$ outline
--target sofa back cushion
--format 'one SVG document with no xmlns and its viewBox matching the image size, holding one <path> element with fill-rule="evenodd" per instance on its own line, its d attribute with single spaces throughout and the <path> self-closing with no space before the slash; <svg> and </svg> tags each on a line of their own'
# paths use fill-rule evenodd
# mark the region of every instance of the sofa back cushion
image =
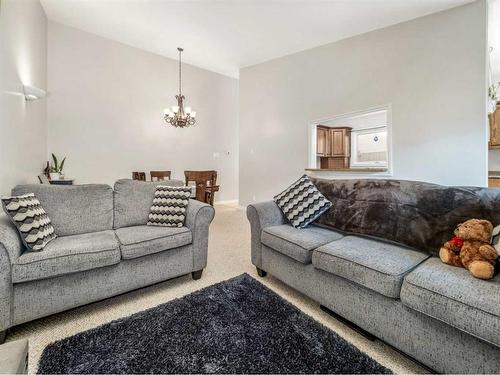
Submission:
<svg viewBox="0 0 500 375">
<path fill-rule="evenodd" d="M 500 224 L 500 189 L 493 189 L 474 187 L 447 187 L 429 183 L 400 180 L 368 179 L 358 180 L 331 180 L 312 178 L 313 182 L 326 198 L 333 203 L 332 208 L 319 218 L 318 223 L 347 232 L 372 236 L 396 242 L 434 254 L 438 252 L 441 245 L 452 237 L 456 225 L 472 218 L 485 219 L 491 221 L 494 226 Z"/>
<path fill-rule="evenodd" d="M 147 225 L 149 215 L 155 194 L 156 187 L 160 185 L 169 186 L 184 186 L 184 182 L 179 180 L 166 180 L 162 181 L 148 182 L 126 179 L 122 179 L 115 182 L 114 189 L 114 229 L 131 226 L 142 225 Z"/>
<path fill-rule="evenodd" d="M 96 184 L 67 186 L 33 184 L 31 185 L 18 185 L 12 191 L 12 195 L 20 195 L 30 193 L 34 193 L 45 210 L 53 225 L 55 232 L 58 236 L 64 236 L 94 232 L 112 229 L 113 219 L 113 192 L 111 186 Z"/>
</svg>

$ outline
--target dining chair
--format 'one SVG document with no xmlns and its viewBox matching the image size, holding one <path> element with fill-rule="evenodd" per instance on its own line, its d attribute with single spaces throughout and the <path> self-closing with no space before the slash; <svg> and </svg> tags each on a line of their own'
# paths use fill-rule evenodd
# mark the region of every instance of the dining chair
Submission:
<svg viewBox="0 0 500 375">
<path fill-rule="evenodd" d="M 171 178 L 171 171 L 150 171 L 151 181 L 155 181 L 166 180 L 170 180 Z"/>
<path fill-rule="evenodd" d="M 144 172 L 132 172 L 132 178 L 133 180 L 146 181 L 146 173 Z"/>
<path fill-rule="evenodd" d="M 205 171 L 188 171 L 184 171 L 185 176 L 185 180 L 186 186 L 189 186 L 189 182 L 194 182 L 196 187 L 195 199 L 209 204 L 213 206 L 215 192 L 219 191 L 219 185 L 216 184 L 217 176 L 217 171 L 213 170 Z"/>
</svg>

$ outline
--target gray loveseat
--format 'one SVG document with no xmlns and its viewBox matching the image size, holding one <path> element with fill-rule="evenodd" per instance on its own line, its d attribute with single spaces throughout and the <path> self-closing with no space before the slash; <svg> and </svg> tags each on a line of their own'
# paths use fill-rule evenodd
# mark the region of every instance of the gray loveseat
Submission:
<svg viewBox="0 0 500 375">
<path fill-rule="evenodd" d="M 312 179 L 316 186 L 334 205 L 314 224 L 304 229 L 296 229 L 290 226 L 277 205 L 272 201 L 248 205 L 247 216 L 251 225 L 251 258 L 261 277 L 270 274 L 315 300 L 325 307 L 436 371 L 448 373 L 500 373 L 500 274 L 488 281 L 473 278 L 466 270 L 443 264 L 436 255 L 440 243 L 450 238 L 455 225 L 470 218 L 484 218 L 500 225 L 500 189 L 457 187 L 447 187 L 417 182 L 390 180 L 330 180 Z"/>
<path fill-rule="evenodd" d="M 0 217 L 0 329 L 3 341 L 8 328 L 22 323 L 179 276 L 192 273 L 194 279 L 199 279 L 207 261 L 208 233 L 210 224 L 214 216 L 214 208 L 192 199 L 188 205 L 184 227 L 178 228 L 151 226 L 146 225 L 156 186 L 160 184 L 182 185 L 182 181 L 143 182 L 128 180 L 118 180 L 113 189 L 107 185 L 54 186 L 46 185 L 24 185 L 15 187 L 11 194 L 18 195 L 33 192 L 38 198 L 51 220 L 58 237 L 52 241 L 41 252 L 25 252 L 16 229 L 4 213 Z"/>
</svg>

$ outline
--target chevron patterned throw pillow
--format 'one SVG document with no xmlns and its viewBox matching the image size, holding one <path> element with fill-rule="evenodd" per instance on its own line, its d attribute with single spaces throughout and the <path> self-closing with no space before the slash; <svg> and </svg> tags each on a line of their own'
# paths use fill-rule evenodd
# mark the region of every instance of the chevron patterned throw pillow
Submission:
<svg viewBox="0 0 500 375">
<path fill-rule="evenodd" d="M 293 226 L 297 228 L 305 228 L 331 207 L 332 203 L 323 196 L 310 180 L 307 175 L 304 175 L 284 191 L 273 198 L 276 203 Z"/>
<path fill-rule="evenodd" d="M 186 209 L 188 205 L 191 194 L 191 187 L 185 187 L 163 186 L 161 185 L 156 188 L 154 200 L 151 208 L 147 225 L 173 227 L 182 227 L 184 224 Z"/>
<path fill-rule="evenodd" d="M 4 210 L 8 216 L 16 226 L 25 245 L 29 250 L 36 251 L 43 250 L 46 244 L 57 237 L 53 227 L 49 218 L 39 201 L 33 193 L 22 195 L 1 198 Z"/>
</svg>

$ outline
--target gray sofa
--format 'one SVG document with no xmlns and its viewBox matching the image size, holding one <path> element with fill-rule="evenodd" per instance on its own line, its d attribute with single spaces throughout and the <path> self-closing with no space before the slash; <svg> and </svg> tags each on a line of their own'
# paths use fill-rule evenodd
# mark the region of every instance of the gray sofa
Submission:
<svg viewBox="0 0 500 375">
<path fill-rule="evenodd" d="M 251 225 L 251 259 L 261 277 L 268 273 L 315 300 L 325 307 L 436 371 L 448 373 L 500 373 L 500 274 L 488 281 L 474 279 L 465 269 L 444 265 L 435 254 L 435 244 L 451 236 L 456 224 L 473 217 L 490 219 L 495 225 L 500 224 L 500 189 L 448 187 L 416 182 L 389 180 L 313 180 L 317 187 L 333 204 L 332 208 L 314 224 L 305 229 L 296 229 L 290 226 L 277 205 L 272 201 L 248 205 L 247 216 Z"/>
<path fill-rule="evenodd" d="M 129 180 L 118 180 L 113 189 L 107 185 L 54 186 L 46 185 L 24 185 L 13 188 L 12 195 L 18 195 L 33 192 L 38 198 L 51 220 L 58 237 L 52 241 L 40 252 L 25 252 L 15 227 L 3 213 L 0 217 L 0 329 L 3 339 L 8 328 L 22 323 L 169 279 L 191 273 L 194 279 L 199 279 L 207 261 L 208 233 L 210 224 L 214 216 L 214 208 L 192 199 L 188 205 L 184 227 L 178 228 L 150 226 L 146 225 L 156 186 L 160 184 L 182 185 L 181 181 L 142 182 Z"/>
</svg>

